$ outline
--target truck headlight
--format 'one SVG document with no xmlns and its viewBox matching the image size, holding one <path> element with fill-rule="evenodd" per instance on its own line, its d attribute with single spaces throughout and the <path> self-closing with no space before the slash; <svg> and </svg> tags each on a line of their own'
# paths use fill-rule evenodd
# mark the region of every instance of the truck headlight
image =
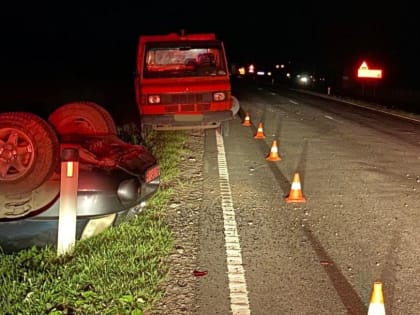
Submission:
<svg viewBox="0 0 420 315">
<path fill-rule="evenodd" d="M 224 101 L 226 98 L 226 94 L 223 92 L 215 92 L 213 95 L 213 100 L 216 101 Z"/>
<path fill-rule="evenodd" d="M 148 103 L 151 104 L 158 104 L 162 101 L 161 100 L 159 95 L 149 95 L 148 98 Z"/>
</svg>

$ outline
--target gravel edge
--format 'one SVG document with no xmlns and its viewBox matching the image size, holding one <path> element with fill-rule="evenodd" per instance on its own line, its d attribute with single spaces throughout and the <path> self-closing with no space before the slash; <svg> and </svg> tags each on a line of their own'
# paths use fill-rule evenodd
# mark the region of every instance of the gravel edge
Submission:
<svg viewBox="0 0 420 315">
<path fill-rule="evenodd" d="M 175 180 L 179 183 L 174 188 L 173 198 L 169 202 L 167 211 L 164 218 L 173 234 L 174 242 L 174 247 L 172 252 L 168 257 L 168 263 L 170 267 L 167 282 L 161 287 L 164 291 L 164 297 L 154 306 L 153 310 L 145 315 L 189 315 L 194 314 L 196 285 L 196 279 L 193 273 L 197 265 L 197 256 L 199 224 L 199 213 L 203 199 L 203 173 L 204 139 L 205 133 L 201 130 L 192 130 L 184 145 L 184 152 L 181 156 L 179 166 L 179 177 Z"/>
</svg>

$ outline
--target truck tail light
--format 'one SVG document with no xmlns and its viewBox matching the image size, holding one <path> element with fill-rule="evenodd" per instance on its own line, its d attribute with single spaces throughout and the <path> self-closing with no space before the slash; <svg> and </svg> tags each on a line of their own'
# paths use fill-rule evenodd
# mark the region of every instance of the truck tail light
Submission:
<svg viewBox="0 0 420 315">
<path fill-rule="evenodd" d="M 215 92 L 213 95 L 213 100 L 216 101 L 222 101 L 226 100 L 226 96 L 225 92 Z"/>
</svg>

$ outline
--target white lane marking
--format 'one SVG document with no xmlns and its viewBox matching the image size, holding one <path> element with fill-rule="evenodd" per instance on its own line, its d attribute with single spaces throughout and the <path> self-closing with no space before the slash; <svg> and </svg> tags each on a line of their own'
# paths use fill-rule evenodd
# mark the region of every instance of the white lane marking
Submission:
<svg viewBox="0 0 420 315">
<path fill-rule="evenodd" d="M 297 102 L 289 99 L 289 102 L 293 104 L 300 104 Z"/>
<path fill-rule="evenodd" d="M 223 139 L 218 129 L 216 129 L 216 140 L 218 155 L 219 181 L 220 186 L 222 207 L 224 222 L 225 245 L 227 260 L 228 275 L 230 294 L 231 310 L 233 315 L 250 315 L 251 313 L 249 305 L 248 293 L 242 259 L 240 244 L 238 234 L 237 226 L 229 182 L 229 177 L 224 146 Z"/>
<path fill-rule="evenodd" d="M 328 115 L 324 115 L 325 118 L 332 120 L 334 120 L 334 118 Z"/>
</svg>

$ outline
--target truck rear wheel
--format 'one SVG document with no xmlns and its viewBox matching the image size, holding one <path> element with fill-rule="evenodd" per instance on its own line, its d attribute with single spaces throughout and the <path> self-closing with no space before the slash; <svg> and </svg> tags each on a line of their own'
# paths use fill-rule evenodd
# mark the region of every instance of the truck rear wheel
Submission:
<svg viewBox="0 0 420 315">
<path fill-rule="evenodd" d="M 56 134 L 53 128 L 44 120 L 35 114 L 23 112 L 8 112 L 0 114 L 0 193 L 22 193 L 31 191 L 42 184 L 51 177 L 58 165 L 59 159 L 59 142 Z"/>
<path fill-rule="evenodd" d="M 101 106 L 95 103 L 87 101 L 79 101 L 65 104 L 56 109 L 53 113 L 51 113 L 48 119 L 50 123 L 54 126 L 60 136 L 65 135 L 79 134 L 86 135 L 97 135 L 102 134 L 106 135 L 110 134 L 117 135 L 117 129 L 114 120 L 109 112 Z"/>
</svg>

